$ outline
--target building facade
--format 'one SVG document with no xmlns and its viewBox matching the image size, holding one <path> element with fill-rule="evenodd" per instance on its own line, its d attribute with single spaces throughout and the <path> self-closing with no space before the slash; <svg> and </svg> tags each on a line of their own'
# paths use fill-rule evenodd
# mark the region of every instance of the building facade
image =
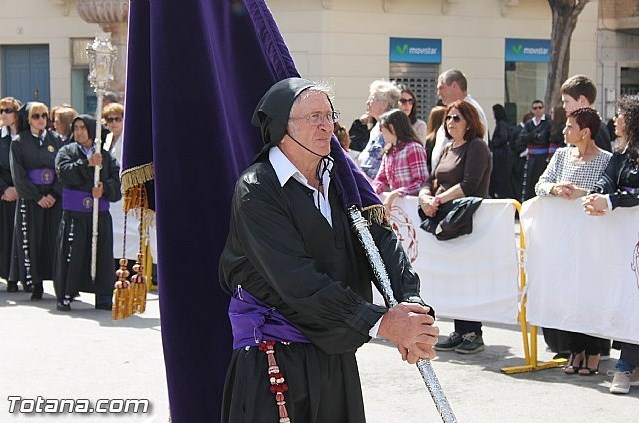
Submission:
<svg viewBox="0 0 639 423">
<path fill-rule="evenodd" d="M 504 104 L 513 120 L 519 120 L 534 99 L 544 99 L 550 50 L 551 12 L 547 0 L 267 0 L 300 73 L 306 78 L 327 81 L 335 87 L 337 108 L 342 112 L 342 121 L 347 125 L 364 112 L 370 82 L 376 79 L 393 79 L 409 85 L 419 96 L 418 114 L 425 119 L 436 100 L 436 78 L 439 73 L 450 68 L 458 68 L 468 76 L 469 93 L 480 102 L 492 122 L 490 110 L 494 103 Z M 100 31 L 114 32 L 115 44 L 120 48 L 120 74 L 116 75 L 115 91 L 124 90 L 124 68 L 127 0 L 0 0 L 0 96 L 14 95 L 26 101 L 38 98 L 50 104 L 71 103 L 78 111 L 90 111 L 95 99 L 86 79 L 88 68 L 84 47 Z M 591 0 L 581 14 L 572 39 L 570 74 L 583 73 L 593 77 L 599 86 L 598 108 L 605 119 L 614 115 L 614 103 L 620 94 L 639 90 L 639 0 Z"/>
</svg>

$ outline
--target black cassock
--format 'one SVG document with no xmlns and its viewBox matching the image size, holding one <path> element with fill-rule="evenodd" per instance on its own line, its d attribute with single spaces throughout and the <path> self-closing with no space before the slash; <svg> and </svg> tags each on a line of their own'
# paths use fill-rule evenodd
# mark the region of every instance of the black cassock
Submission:
<svg viewBox="0 0 639 423">
<path fill-rule="evenodd" d="M 33 183 L 28 176 L 29 171 L 46 168 L 55 176 L 55 157 L 62 145 L 61 139 L 48 130 L 42 141 L 28 130 L 21 133 L 18 139 L 11 143 L 11 170 L 14 183 L 19 195 L 16 207 L 16 215 L 14 237 L 13 241 L 15 254 L 12 261 L 10 280 L 38 284 L 45 280 L 53 279 L 53 272 L 56 236 L 61 216 L 61 207 L 60 200 L 61 188 L 56 177 L 52 184 L 44 183 Z M 37 203 L 42 197 L 49 194 L 57 199 L 53 207 L 47 209 L 40 207 Z"/>
<path fill-rule="evenodd" d="M 92 282 L 90 274 L 93 207 L 87 203 L 87 211 L 78 211 L 64 210 L 58 232 L 55 283 L 56 295 L 60 301 L 65 295 L 72 296 L 80 292 L 94 292 L 102 297 L 112 295 L 115 279 L 113 249 L 113 226 L 109 211 L 100 211 L 98 215 L 98 233 L 96 279 Z M 94 179 L 94 167 L 89 167 L 87 157 L 76 141 L 61 148 L 56 158 L 56 169 L 63 189 L 68 189 L 86 192 L 90 198 Z M 104 189 L 104 197 L 110 202 L 117 202 L 121 197 L 119 167 L 115 159 L 107 151 L 102 151 L 102 165 L 100 176 Z"/>
<path fill-rule="evenodd" d="M 10 202 L 0 200 L 0 278 L 7 279 L 9 275 L 11 260 L 11 252 L 14 229 L 15 209 L 15 201 Z M 11 136 L 8 130 L 6 136 L 0 136 L 0 195 L 2 195 L 7 188 L 13 186 L 13 181 L 10 170 L 10 150 Z"/>
<path fill-rule="evenodd" d="M 229 293 L 239 285 L 259 299 L 282 314 L 309 339 L 312 343 L 275 344 L 275 356 L 289 389 L 285 394 L 286 406 L 292 421 L 309 423 L 342 422 L 356 423 L 365 421 L 360 381 L 355 355 L 357 348 L 369 341 L 369 330 L 387 309 L 372 303 L 371 272 L 362 248 L 353 234 L 336 185 L 331 183 L 329 194 L 332 216 L 332 227 L 314 205 L 312 191 L 291 177 L 282 188 L 270 162 L 265 160 L 255 164 L 245 171 L 237 184 L 233 200 L 230 230 L 225 248 L 220 258 L 220 278 L 223 289 Z M 267 355 L 255 347 L 234 349 L 226 381 L 223 403 L 222 422 L 274 423 L 278 421 L 278 412 L 267 375 Z M 419 278 L 410 265 L 396 236 L 391 230 L 373 222 L 371 231 L 383 257 L 398 301 L 414 301 L 419 295 Z"/>
</svg>

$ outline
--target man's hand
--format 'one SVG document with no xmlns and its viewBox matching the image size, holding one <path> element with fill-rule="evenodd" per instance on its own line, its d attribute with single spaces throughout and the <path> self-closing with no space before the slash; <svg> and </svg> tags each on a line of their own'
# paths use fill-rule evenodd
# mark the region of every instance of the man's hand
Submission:
<svg viewBox="0 0 639 423">
<path fill-rule="evenodd" d="M 101 181 L 99 181 L 97 187 L 93 187 L 92 190 L 92 194 L 94 198 L 98 199 L 102 197 L 104 193 L 103 182 Z"/>
<path fill-rule="evenodd" d="M 91 167 L 101 166 L 102 164 L 102 154 L 100 153 L 94 153 L 88 160 L 88 165 Z"/>
<path fill-rule="evenodd" d="M 416 363 L 420 358 L 427 359 L 433 359 L 436 355 L 433 346 L 438 342 L 439 329 L 433 325 L 434 319 L 428 314 L 429 308 L 413 303 L 401 303 L 396 306 L 388 310 L 383 316 L 379 326 L 378 335 L 382 336 L 396 343 L 403 359 L 412 364 Z"/>
</svg>

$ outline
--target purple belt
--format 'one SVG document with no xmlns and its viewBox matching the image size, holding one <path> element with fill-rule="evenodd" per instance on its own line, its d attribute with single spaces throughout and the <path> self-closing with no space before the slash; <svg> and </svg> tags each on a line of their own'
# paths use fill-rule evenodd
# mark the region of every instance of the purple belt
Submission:
<svg viewBox="0 0 639 423">
<path fill-rule="evenodd" d="M 544 155 L 548 153 L 548 149 L 549 148 L 528 146 L 528 154 L 531 155 Z"/>
<path fill-rule="evenodd" d="M 38 169 L 34 169 L 28 170 L 27 175 L 31 182 L 37 185 L 50 185 L 54 183 L 56 178 L 55 170 L 51 168 L 40 168 Z"/>
<path fill-rule="evenodd" d="M 82 191 L 63 188 L 62 197 L 62 206 L 63 210 L 78 212 L 92 212 L 93 208 L 93 200 L 92 193 Z M 98 207 L 100 212 L 109 211 L 109 202 L 105 197 L 100 197 Z"/>
<path fill-rule="evenodd" d="M 627 187 L 623 186 L 618 188 L 632 195 L 636 195 L 639 194 L 639 187 Z"/>
<path fill-rule="evenodd" d="M 279 312 L 263 303 L 241 287 L 237 287 L 232 294 L 228 313 L 232 328 L 234 341 L 233 345 L 234 349 L 242 348 L 248 346 L 256 346 L 264 340 L 270 340 L 282 342 L 295 342 L 310 343 L 309 339 L 304 336 L 298 329 Z"/>
</svg>

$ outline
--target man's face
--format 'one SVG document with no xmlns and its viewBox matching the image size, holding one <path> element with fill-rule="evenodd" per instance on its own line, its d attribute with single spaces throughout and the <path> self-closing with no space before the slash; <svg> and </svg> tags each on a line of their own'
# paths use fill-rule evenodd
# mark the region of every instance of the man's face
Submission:
<svg viewBox="0 0 639 423">
<path fill-rule="evenodd" d="M 565 109 L 567 115 L 577 109 L 585 107 L 589 107 L 590 105 L 587 99 L 583 95 L 576 99 L 571 96 L 567 94 L 562 94 L 561 97 L 564 109 Z"/>
<path fill-rule="evenodd" d="M 448 105 L 457 100 L 465 98 L 459 87 L 457 83 L 453 81 L 450 85 L 446 85 L 444 81 L 440 79 L 437 85 L 437 94 L 441 99 L 444 105 Z"/>
<path fill-rule="evenodd" d="M 88 132 L 86 125 L 84 121 L 79 119 L 74 122 L 73 127 L 73 135 L 75 140 L 81 145 L 86 148 L 90 147 L 93 142 L 89 137 Z"/>
<path fill-rule="evenodd" d="M 531 111 L 537 120 L 541 119 L 545 112 L 545 108 L 543 103 L 541 102 L 536 102 L 532 104 Z"/>
<path fill-rule="evenodd" d="M 288 127 L 290 135 L 307 148 L 316 153 L 324 156 L 330 154 L 330 146 L 331 136 L 333 132 L 334 124 L 332 117 L 333 110 L 325 93 L 315 91 L 311 91 L 307 93 L 302 93 L 303 97 L 294 104 L 290 114 L 289 126 Z M 312 154 L 300 148 L 293 150 L 292 154 L 298 154 L 302 157 Z"/>
</svg>

